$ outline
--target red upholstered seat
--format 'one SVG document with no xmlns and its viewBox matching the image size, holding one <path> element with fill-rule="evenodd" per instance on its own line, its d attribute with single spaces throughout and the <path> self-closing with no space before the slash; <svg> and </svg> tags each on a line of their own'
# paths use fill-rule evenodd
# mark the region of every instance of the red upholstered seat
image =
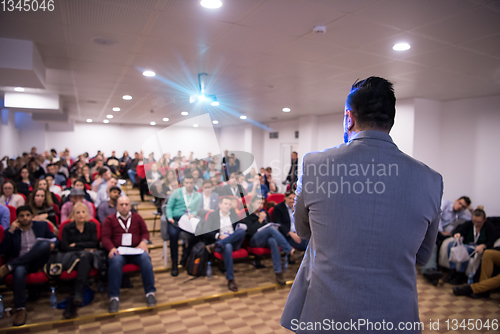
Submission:
<svg viewBox="0 0 500 334">
<path fill-rule="evenodd" d="M 10 223 L 12 223 L 17 217 L 16 212 L 16 208 L 13 206 L 7 205 L 8 210 L 9 208 L 10 216 Z M 3 239 L 3 235 L 2 233 L 2 237 Z"/>
<path fill-rule="evenodd" d="M 242 248 L 232 252 L 232 258 L 235 259 L 244 258 L 248 256 L 248 251 Z M 220 259 L 218 260 L 223 260 L 223 255 L 222 253 L 214 252 L 213 254 L 215 258 Z"/>
<path fill-rule="evenodd" d="M 280 193 L 273 193 L 275 194 L 270 194 L 267 198 L 267 202 L 269 203 L 273 203 L 278 204 L 284 201 L 285 197 L 285 195 Z"/>
<path fill-rule="evenodd" d="M 271 221 L 274 221 L 273 213 L 274 211 L 274 206 L 272 207 L 268 210 L 268 213 L 270 217 Z"/>
<path fill-rule="evenodd" d="M 67 271 L 63 272 L 60 276 L 60 279 L 67 280 L 73 280 L 77 278 L 77 271 L 75 270 L 73 270 L 69 275 Z M 90 272 L 90 276 L 97 276 L 98 274 L 98 270 L 93 268 L 92 268 Z"/>
<path fill-rule="evenodd" d="M 48 282 L 49 280 L 44 272 L 35 272 L 37 273 L 32 273 L 27 275 L 26 278 L 26 283 L 27 285 L 31 285 L 42 284 Z M 13 278 L 12 274 L 9 274 L 5 279 L 6 285 L 12 285 Z"/>
<path fill-rule="evenodd" d="M 123 273 L 134 272 L 140 271 L 140 267 L 136 265 L 132 264 L 125 264 L 123 268 Z"/>
<path fill-rule="evenodd" d="M 270 248 L 252 247 L 247 247 L 248 253 L 255 255 L 261 256 L 262 255 L 271 254 L 271 250 Z"/>
</svg>

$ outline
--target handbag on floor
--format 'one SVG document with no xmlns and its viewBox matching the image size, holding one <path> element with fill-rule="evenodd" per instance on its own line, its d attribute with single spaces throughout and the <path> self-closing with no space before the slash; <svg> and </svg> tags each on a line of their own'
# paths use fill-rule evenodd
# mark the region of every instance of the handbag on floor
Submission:
<svg viewBox="0 0 500 334">
<path fill-rule="evenodd" d="M 460 237 L 460 239 L 456 239 L 455 242 L 454 246 L 450 249 L 449 260 L 451 262 L 453 262 L 459 264 L 465 262 L 469 260 L 469 254 L 467 249 L 464 245 L 461 239 Z"/>
</svg>

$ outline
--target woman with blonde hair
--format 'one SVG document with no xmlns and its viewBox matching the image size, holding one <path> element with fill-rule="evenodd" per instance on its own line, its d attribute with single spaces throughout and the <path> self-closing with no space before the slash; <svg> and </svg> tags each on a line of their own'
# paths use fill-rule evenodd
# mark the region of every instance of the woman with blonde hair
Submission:
<svg viewBox="0 0 500 334">
<path fill-rule="evenodd" d="M 61 243 L 60 249 L 64 254 L 62 262 L 64 270 L 71 271 L 77 268 L 77 278 L 75 284 L 72 302 L 73 306 L 81 306 L 83 303 L 83 290 L 88 284 L 88 279 L 93 263 L 93 253 L 98 245 L 96 224 L 90 221 L 91 218 L 86 205 L 78 201 L 74 206 L 71 213 L 73 221 L 65 225 L 62 232 Z M 75 307 L 68 307 L 63 314 L 65 318 L 71 318 L 77 315 Z"/>
</svg>

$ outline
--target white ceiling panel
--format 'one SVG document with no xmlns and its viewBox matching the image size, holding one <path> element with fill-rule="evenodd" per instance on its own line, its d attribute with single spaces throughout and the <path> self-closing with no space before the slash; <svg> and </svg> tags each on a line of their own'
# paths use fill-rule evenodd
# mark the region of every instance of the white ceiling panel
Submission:
<svg viewBox="0 0 500 334">
<path fill-rule="evenodd" d="M 222 46 L 234 49 L 240 52 L 245 52 L 267 54 L 273 51 L 284 44 L 295 39 L 294 35 L 280 33 L 263 29 L 258 29 L 235 25 L 220 36 L 214 44 L 216 46 Z"/>
<path fill-rule="evenodd" d="M 449 43 L 459 43 L 490 35 L 497 34 L 500 30 L 500 13 L 488 10 L 481 7 L 470 11 L 415 30 L 415 31 Z"/>
<path fill-rule="evenodd" d="M 391 60 L 388 58 L 373 55 L 368 53 L 351 51 L 351 52 L 341 54 L 321 63 L 345 69 L 350 70 L 362 69 L 368 67 L 385 63 Z"/>
<path fill-rule="evenodd" d="M 200 0 L 167 0 L 163 9 L 164 12 L 178 16 L 182 16 L 186 19 L 198 19 L 231 23 L 235 23 L 239 21 L 254 9 L 258 8 L 260 4 L 266 2 L 261 0 L 228 1 L 224 1 L 220 10 L 208 9 L 200 6 Z"/>
<path fill-rule="evenodd" d="M 133 8 L 96 0 L 87 0 L 83 1 L 66 1 L 65 3 L 68 8 L 69 20 L 73 26 L 82 27 L 86 27 L 91 26 L 95 29 L 114 32 L 139 34 L 144 28 L 152 11 L 142 9 L 142 6 Z"/>
<path fill-rule="evenodd" d="M 188 40 L 192 42 L 194 41 L 198 44 L 203 44 L 207 45 L 213 43 L 214 41 L 219 35 L 233 26 L 231 23 L 206 21 L 204 20 L 188 20 L 184 17 L 168 13 L 169 12 L 162 12 L 148 35 L 154 37 L 160 37 L 167 41 L 184 42 Z"/>
<path fill-rule="evenodd" d="M 477 53 L 470 51 L 466 49 L 454 46 L 448 46 L 443 48 L 419 54 L 405 58 L 405 60 L 425 66 L 432 67 L 439 67 L 443 66 L 473 59 L 477 58 Z"/>
<path fill-rule="evenodd" d="M 332 44 L 320 43 L 305 39 L 299 39 L 286 45 L 284 45 L 272 53 L 272 56 L 281 57 L 286 59 L 290 59 L 313 62 L 320 62 L 339 54 L 348 52 L 350 50 L 337 47 Z"/>
<path fill-rule="evenodd" d="M 413 0 L 385 0 L 362 10 L 356 12 L 355 14 L 374 21 L 383 24 L 399 29 L 406 30 L 414 29 L 445 18 L 453 16 L 477 6 L 463 0 L 421 0 L 417 1 Z"/>
<path fill-rule="evenodd" d="M 240 22 L 243 25 L 263 29 L 270 31 L 275 31 L 286 34 L 292 34 L 296 36 L 301 36 L 312 31 L 314 26 L 323 26 L 339 18 L 344 15 L 343 13 L 330 9 L 296 0 L 273 0 L 268 2 Z M 277 11 L 282 13 L 276 16 Z"/>
<path fill-rule="evenodd" d="M 369 43 L 365 46 L 361 47 L 360 50 L 376 55 L 387 57 L 393 59 L 402 59 L 433 50 L 445 47 L 448 44 L 411 33 L 406 32 L 391 36 L 390 38 L 379 41 L 373 43 Z M 407 43 L 412 47 L 408 50 L 403 52 L 393 50 L 393 46 L 397 43 Z"/>
<path fill-rule="evenodd" d="M 500 58 L 500 34 L 496 34 L 498 35 L 489 36 L 477 39 L 463 43 L 459 44 L 464 47 L 466 47 L 475 51 L 481 53 L 495 57 Z"/>
<path fill-rule="evenodd" d="M 369 6 L 378 4 L 381 0 L 352 0 L 348 1 L 340 0 L 302 0 L 303 2 L 316 4 L 333 9 L 340 12 L 349 13 L 356 11 Z"/>
<path fill-rule="evenodd" d="M 346 15 L 326 26 L 327 31 L 326 34 L 315 34 L 312 32 L 303 37 L 322 43 L 326 43 L 340 47 L 355 49 L 363 46 L 367 44 L 376 42 L 387 38 L 400 32 L 400 30 L 383 26 L 365 19 L 351 15 Z"/>
</svg>

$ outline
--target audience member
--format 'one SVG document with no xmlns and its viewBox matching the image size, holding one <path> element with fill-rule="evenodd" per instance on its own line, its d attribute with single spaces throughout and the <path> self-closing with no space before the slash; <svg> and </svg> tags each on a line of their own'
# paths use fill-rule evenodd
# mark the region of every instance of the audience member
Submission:
<svg viewBox="0 0 500 334">
<path fill-rule="evenodd" d="M 0 205 L 0 224 L 6 231 L 10 226 L 10 210 L 4 205 Z"/>
<path fill-rule="evenodd" d="M 253 183 L 249 185 L 248 190 L 248 194 L 254 196 L 260 196 L 266 199 L 269 193 L 269 189 L 265 184 L 265 180 L 263 175 L 261 174 L 257 174 L 254 178 L 254 179 Z"/>
<path fill-rule="evenodd" d="M 101 202 L 97 209 L 97 215 L 98 221 L 102 224 L 107 216 L 112 215 L 116 215 L 117 210 L 116 206 L 117 204 L 117 200 L 119 197 L 121 193 L 121 189 L 115 186 L 114 186 L 109 189 L 109 200 L 105 200 Z"/>
<path fill-rule="evenodd" d="M 138 213 L 132 212 L 129 198 L 125 196 L 120 196 L 117 202 L 117 214 L 108 216 L 105 220 L 102 226 L 102 244 L 109 253 L 108 284 L 108 293 L 110 298 L 109 311 L 111 313 L 117 312 L 119 307 L 119 301 L 120 289 L 122 281 L 122 272 L 124 264 L 134 264 L 140 267 L 145 294 L 148 307 L 156 306 L 154 278 L 153 268 L 151 263 L 151 259 L 148 253 L 149 232 L 143 219 Z M 123 255 L 119 253 L 118 247 L 128 247 L 142 250 L 142 254 L 132 255 Z"/>
<path fill-rule="evenodd" d="M 139 153 L 135 152 L 134 154 L 134 158 L 130 163 L 129 170 L 128 168 L 127 173 L 131 181 L 134 186 L 137 186 L 136 177 L 137 179 L 137 171 L 136 173 L 137 166 L 140 160 L 140 158 Z"/>
<path fill-rule="evenodd" d="M 32 191 L 35 184 L 35 180 L 29 173 L 28 168 L 24 167 L 20 169 L 19 178 L 20 179 L 16 184 L 18 192 L 23 194 L 28 198 Z"/>
<path fill-rule="evenodd" d="M 45 195 L 45 190 L 41 189 L 37 189 L 37 190 L 33 192 L 30 196 L 29 201 L 29 206 L 31 207 L 33 215 L 34 215 L 33 220 L 38 221 L 46 221 L 51 224 L 55 228 L 57 227 L 57 223 L 56 214 L 53 207 L 48 203 L 48 199 Z"/>
<path fill-rule="evenodd" d="M 444 275 L 438 270 L 437 263 L 438 253 L 443 241 L 448 237 L 451 236 L 451 232 L 459 225 L 472 218 L 469 209 L 471 201 L 469 197 L 463 196 L 453 202 L 446 200 L 442 202 L 438 235 L 429 262 L 424 266 L 420 267 L 421 272 L 426 279 L 434 285 L 438 285 L 439 279 Z"/>
<path fill-rule="evenodd" d="M 460 287 L 453 287 L 453 293 L 458 296 L 462 296 L 463 295 L 468 296 L 474 299 L 485 298 L 489 298 L 490 294 L 490 291 L 500 288 L 500 274 L 493 276 L 495 266 L 500 268 L 500 248 L 493 249 L 489 249 L 484 251 L 481 264 L 481 274 L 478 282 Z"/>
<path fill-rule="evenodd" d="M 473 211 L 471 222 L 470 220 L 456 227 L 453 233 L 454 238 L 458 240 L 463 236 L 463 243 L 469 254 L 475 251 L 481 255 L 484 251 L 484 250 L 492 248 L 497 238 L 495 228 L 490 222 L 486 221 L 486 213 L 480 207 Z M 445 281 L 453 285 L 457 285 L 465 283 L 467 279 L 465 274 L 469 261 L 460 263 L 459 268 L 454 262 L 450 262 L 451 273 L 445 278 Z M 451 242 L 448 246 L 448 256 L 455 243 Z"/>
<path fill-rule="evenodd" d="M 85 199 L 85 193 L 82 189 L 78 188 L 73 188 L 69 195 L 69 200 L 62 206 L 61 211 L 61 223 L 69 219 L 74 219 L 71 215 L 73 208 L 77 203 L 81 203 L 86 206 L 91 217 L 95 216 L 94 208 L 92 204 Z"/>
<path fill-rule="evenodd" d="M 85 286 L 88 286 L 88 278 L 94 261 L 93 254 L 98 245 L 97 230 L 96 224 L 90 221 L 90 217 L 87 206 L 80 202 L 74 205 L 71 214 L 74 221 L 64 226 L 62 233 L 61 244 L 60 250 L 65 254 L 62 258 L 63 270 L 77 270 L 77 276 L 74 287 L 74 291 L 73 298 L 69 300 L 74 304 L 67 308 L 64 314 L 64 318 L 72 318 L 76 316 L 75 308 L 71 306 L 81 306 L 83 303 L 83 293 Z"/>
<path fill-rule="evenodd" d="M 95 202 L 93 198 L 97 199 L 97 194 L 91 190 L 87 192 L 84 181 L 80 179 L 78 179 L 73 182 L 72 187 L 67 188 L 62 192 L 62 196 L 65 198 L 62 200 L 63 204 L 69 201 L 69 195 L 72 189 L 81 189 L 85 194 L 84 198 L 89 202 L 93 203 Z"/>
<path fill-rule="evenodd" d="M 34 158 L 33 158 L 29 161 L 28 166 L 28 170 L 30 174 L 31 175 L 32 175 L 35 180 L 41 178 L 45 173 L 44 169 L 40 167 L 38 159 Z"/>
<path fill-rule="evenodd" d="M 40 179 L 36 181 L 34 190 L 35 189 L 42 189 L 45 191 L 45 195 L 47 199 L 48 204 L 50 204 L 55 203 L 58 207 L 62 206 L 57 196 L 49 190 L 49 186 L 47 181 L 44 179 Z"/>
<path fill-rule="evenodd" d="M 82 167 L 82 176 L 81 178 L 85 185 L 91 186 L 91 185 L 93 181 L 92 177 L 90 173 L 90 169 L 88 165 L 86 165 Z"/>
<path fill-rule="evenodd" d="M 218 204 L 219 209 L 209 214 L 208 219 L 204 222 L 200 223 L 197 233 L 202 235 L 208 245 L 207 248 L 211 253 L 216 252 L 223 254 L 224 264 L 226 272 L 226 278 L 228 282 L 228 289 L 234 292 L 238 291 L 237 285 L 234 279 L 233 262 L 233 252 L 240 248 L 245 238 L 246 225 L 237 223 L 240 220 L 238 216 L 231 208 L 231 199 L 228 197 L 221 197 Z"/>
<path fill-rule="evenodd" d="M 208 164 L 208 168 L 203 174 L 203 178 L 206 179 L 210 179 L 215 176 L 218 172 L 218 170 L 216 170 L 216 165 L 214 161 L 209 161 Z"/>
<path fill-rule="evenodd" d="M 0 205 L 8 205 L 12 206 L 16 208 L 25 205 L 25 200 L 22 196 L 17 193 L 17 189 L 15 184 L 13 181 L 9 180 L 2 185 L 0 193 L 1 194 L 0 199 Z"/>
<path fill-rule="evenodd" d="M 54 183 L 61 186 L 65 187 L 66 186 L 67 178 L 64 174 L 59 172 L 59 165 L 56 163 L 52 163 L 48 165 L 47 166 L 47 173 L 54 175 Z"/>
<path fill-rule="evenodd" d="M 264 211 L 262 206 L 263 200 L 259 196 L 254 196 L 251 201 L 250 206 L 250 210 L 251 214 L 246 217 L 241 221 L 247 225 L 246 237 L 251 247 L 266 247 L 271 249 L 271 254 L 275 276 L 278 284 L 283 285 L 286 283 L 282 273 L 280 246 L 285 254 L 289 256 L 293 254 L 294 250 L 277 228 L 272 225 L 267 225 L 270 221 L 268 214 Z"/>
<path fill-rule="evenodd" d="M 99 190 L 108 188 L 107 187 L 107 183 L 112 176 L 110 169 L 105 167 L 103 167 L 99 169 L 98 175 L 92 184 L 92 190 L 96 192 L 99 192 Z"/>
<path fill-rule="evenodd" d="M 152 163 L 150 167 L 152 168 L 150 170 L 146 172 L 146 178 L 148 186 L 151 192 L 155 197 L 159 197 L 160 192 L 161 194 L 162 186 L 163 182 L 160 181 L 164 178 L 158 170 L 158 164 L 156 163 Z"/>
<path fill-rule="evenodd" d="M 173 191 L 167 203 L 166 214 L 166 218 L 169 223 L 167 225 L 170 243 L 170 251 L 172 263 L 171 276 L 178 276 L 178 245 L 179 235 L 181 231 L 178 225 L 178 223 L 182 216 L 185 215 L 190 219 L 196 216 L 200 207 L 202 196 L 194 190 L 194 183 L 192 177 L 185 177 L 183 183 L 184 186 Z M 197 239 L 195 235 L 189 232 L 185 232 L 189 236 L 187 248 L 184 250 L 181 261 L 183 265 L 189 254 Z"/>
<path fill-rule="evenodd" d="M 308 240 L 299 238 L 295 227 L 294 212 L 295 194 L 292 190 L 285 193 L 285 200 L 274 207 L 273 216 L 273 222 L 280 224 L 279 228 L 280 232 L 284 235 L 289 244 L 294 248 L 300 251 L 305 251 L 308 244 Z"/>
<path fill-rule="evenodd" d="M 245 189 L 239 184 L 238 183 L 238 173 L 234 172 L 230 174 L 228 184 L 224 186 L 224 188 L 222 194 L 224 196 L 234 196 L 238 198 L 240 198 L 244 197 L 247 193 Z"/>
<path fill-rule="evenodd" d="M 49 191 L 60 196 L 62 195 L 62 187 L 58 186 L 54 184 L 54 175 L 49 173 L 48 173 L 46 174 L 45 174 L 44 178 L 47 182 L 49 189 Z"/>
<path fill-rule="evenodd" d="M 107 182 L 107 187 L 105 188 L 100 187 L 102 188 L 97 192 L 96 200 L 95 198 L 94 204 L 98 207 L 103 201 L 105 201 L 109 200 L 109 191 L 112 187 L 116 187 L 120 188 L 118 184 L 118 181 L 116 177 L 111 177 Z M 123 196 L 126 193 L 122 193 Z"/>
<path fill-rule="evenodd" d="M 198 214 L 203 221 L 205 216 L 208 211 L 213 211 L 218 209 L 219 205 L 219 198 L 218 193 L 212 192 L 213 188 L 212 182 L 209 180 L 205 180 L 203 183 L 202 197 L 199 210 L 198 209 Z"/>
<path fill-rule="evenodd" d="M 16 310 L 13 322 L 13 326 L 23 326 L 26 322 L 26 295 L 25 291 L 26 285 L 26 274 L 39 271 L 48 260 L 50 253 L 58 243 L 56 236 L 50 230 L 46 222 L 40 221 L 36 221 L 33 216 L 33 210 L 28 206 L 24 205 L 17 208 L 16 212 L 17 218 L 5 232 L 4 238 L 0 244 L 0 254 L 2 254 L 5 264 L 0 269 L 0 280 L 12 272 L 13 278 L 14 306 Z M 51 241 L 41 240 L 37 240 L 37 238 L 49 239 Z"/>
</svg>

